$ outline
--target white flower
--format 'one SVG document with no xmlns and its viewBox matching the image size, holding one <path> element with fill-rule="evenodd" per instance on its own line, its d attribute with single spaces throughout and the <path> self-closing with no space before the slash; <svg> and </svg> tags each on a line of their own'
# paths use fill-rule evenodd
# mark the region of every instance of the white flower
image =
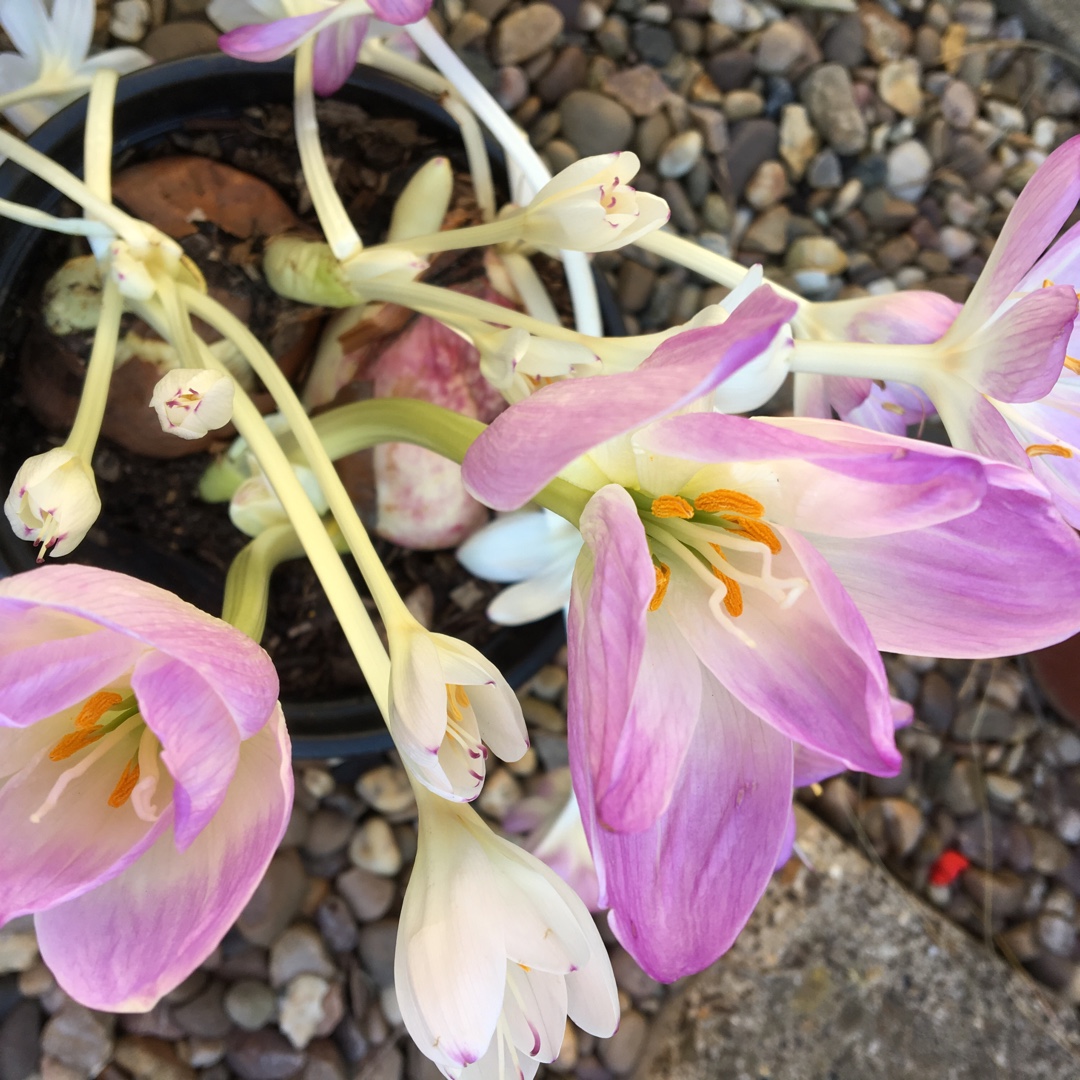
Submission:
<svg viewBox="0 0 1080 1080">
<path fill-rule="evenodd" d="M 22 132 L 27 135 L 60 109 L 87 91 L 95 70 L 104 68 L 126 73 L 151 64 L 151 58 L 139 49 L 126 47 L 108 50 L 88 59 L 96 13 L 95 0 L 52 0 L 48 8 L 44 0 L 0 0 L 0 23 L 18 51 L 0 54 L 0 96 L 31 87 L 41 92 L 32 98 L 4 107 L 4 115 Z"/>
<path fill-rule="evenodd" d="M 234 526 L 246 535 L 256 537 L 269 527 L 290 523 L 289 517 L 273 488 L 259 467 L 252 454 L 248 456 L 247 466 L 252 474 L 236 488 L 229 501 L 229 516 Z M 293 469 L 306 494 L 320 516 L 328 512 L 328 504 L 313 471 L 309 467 L 293 463 Z"/>
<path fill-rule="evenodd" d="M 419 1048 L 450 1079 L 532 1077 L 539 1063 L 554 1060 L 560 1049 L 567 1017 L 594 1036 L 609 1037 L 618 1026 L 619 1010 L 617 991 L 606 950 L 585 905 L 559 876 L 534 857 L 493 834 L 467 805 L 448 803 L 418 788 L 419 832 L 416 858 L 400 916 L 395 963 L 395 986 L 402 1019 Z"/>
<path fill-rule="evenodd" d="M 5 513 L 16 535 L 40 547 L 39 562 L 49 553 L 58 556 L 67 554 L 76 548 L 100 514 L 101 506 L 92 470 L 83 458 L 65 447 L 58 447 L 27 460 L 17 472 L 4 505 Z"/>
<path fill-rule="evenodd" d="M 389 628 L 391 671 L 389 728 L 395 744 L 420 782 L 444 798 L 465 801 L 476 797 L 483 782 L 488 748 L 504 761 L 517 761 L 530 747 L 519 701 L 497 668 L 474 648 L 449 636 L 430 633 L 417 623 Z"/>
<path fill-rule="evenodd" d="M 472 340 L 480 355 L 480 371 L 491 384 L 513 402 L 528 396 L 545 379 L 579 376 L 600 367 L 599 357 L 583 344 L 553 340 L 532 335 L 521 327 L 473 334 Z"/>
<path fill-rule="evenodd" d="M 583 158 L 567 167 L 539 190 L 524 211 L 523 237 L 539 248 L 597 252 L 617 249 L 666 224 L 671 214 L 664 199 L 637 191 L 628 184 L 641 167 L 637 156 L 629 151 Z"/>
<path fill-rule="evenodd" d="M 177 368 L 166 373 L 155 386 L 150 405 L 157 413 L 162 430 L 188 440 L 199 439 L 210 431 L 225 426 L 231 418 L 234 386 L 232 379 L 225 375 L 206 369 L 191 369 Z"/>
</svg>

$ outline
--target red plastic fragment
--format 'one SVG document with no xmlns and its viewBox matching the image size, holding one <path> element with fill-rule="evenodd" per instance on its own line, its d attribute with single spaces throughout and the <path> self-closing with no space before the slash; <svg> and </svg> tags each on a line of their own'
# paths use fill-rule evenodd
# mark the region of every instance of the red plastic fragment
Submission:
<svg viewBox="0 0 1080 1080">
<path fill-rule="evenodd" d="M 957 850 L 947 850 L 932 864 L 929 875 L 929 883 L 936 886 L 947 886 L 952 884 L 955 880 L 970 864 L 970 860 Z"/>
</svg>

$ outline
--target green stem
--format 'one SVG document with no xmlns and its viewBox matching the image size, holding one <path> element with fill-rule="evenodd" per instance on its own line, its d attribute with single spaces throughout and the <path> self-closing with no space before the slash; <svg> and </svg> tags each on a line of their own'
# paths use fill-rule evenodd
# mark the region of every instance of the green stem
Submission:
<svg viewBox="0 0 1080 1080">
<path fill-rule="evenodd" d="M 65 446 L 88 462 L 92 457 L 105 411 L 114 364 L 123 303 L 118 284 L 110 277 L 106 277 L 102 293 L 101 307 L 76 416 Z"/>
<path fill-rule="evenodd" d="M 518 239 L 522 233 L 520 228 L 523 214 L 517 214 L 494 221 L 458 229 L 445 230 L 428 235 L 380 245 L 384 249 L 399 249 L 421 254 L 492 245 Z"/>
<path fill-rule="evenodd" d="M 258 642 L 263 635 L 268 607 L 270 579 L 273 572 L 282 562 L 297 558 L 304 554 L 304 546 L 292 524 L 283 524 L 268 528 L 240 551 L 230 566 L 226 579 L 221 618 Z"/>
<path fill-rule="evenodd" d="M 343 261 L 361 250 L 363 245 L 341 201 L 329 172 L 320 142 L 313 86 L 313 69 L 314 37 L 299 45 L 295 56 L 294 79 L 294 113 L 296 140 L 304 176 L 321 227 L 336 257 Z"/>
</svg>

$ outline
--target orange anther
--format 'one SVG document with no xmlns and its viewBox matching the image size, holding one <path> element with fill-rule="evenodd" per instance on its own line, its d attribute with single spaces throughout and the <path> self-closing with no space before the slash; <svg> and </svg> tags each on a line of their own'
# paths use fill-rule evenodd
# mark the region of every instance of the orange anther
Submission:
<svg viewBox="0 0 1080 1080">
<path fill-rule="evenodd" d="M 470 707 L 471 702 L 466 692 L 463 687 L 459 685 L 455 685 L 454 690 L 454 697 L 457 704 L 462 708 L 466 708 Z"/>
<path fill-rule="evenodd" d="M 1064 362 L 1064 367 L 1076 374 L 1080 374 L 1080 360 L 1066 355 Z"/>
<path fill-rule="evenodd" d="M 1073 455 L 1072 450 L 1065 446 L 1057 444 L 1033 444 L 1025 447 L 1025 452 L 1029 457 L 1048 456 L 1055 456 L 1063 458 L 1071 458 Z"/>
<path fill-rule="evenodd" d="M 107 802 L 110 807 L 119 808 L 127 802 L 140 778 L 140 770 L 137 755 L 126 764 L 121 776 Z"/>
<path fill-rule="evenodd" d="M 738 582 L 726 575 L 715 567 L 712 568 L 713 574 L 725 584 L 727 590 L 723 600 L 725 608 L 730 616 L 734 618 L 742 614 L 744 607 L 742 591 Z"/>
<path fill-rule="evenodd" d="M 654 594 L 648 606 L 649 611 L 656 611 L 661 607 L 670 581 L 671 573 L 670 569 L 665 563 L 654 563 L 656 582 Z"/>
<path fill-rule="evenodd" d="M 56 762 L 62 761 L 101 738 L 105 732 L 102 727 L 83 728 L 69 733 L 59 740 L 49 753 L 50 760 Z"/>
<path fill-rule="evenodd" d="M 904 407 L 894 402 L 883 402 L 881 407 L 885 410 L 897 415 L 904 415 L 905 411 Z"/>
<path fill-rule="evenodd" d="M 1042 287 L 1045 288 L 1054 287 L 1054 280 L 1047 278 L 1045 278 L 1042 283 Z"/>
<path fill-rule="evenodd" d="M 719 545 L 714 543 L 710 543 L 709 546 L 722 560 L 727 561 L 727 557 L 724 555 L 723 551 Z"/>
<path fill-rule="evenodd" d="M 763 522 L 744 517 L 736 519 L 738 527 L 735 531 L 735 535 L 740 535 L 752 540 L 765 544 L 773 554 L 778 554 L 781 550 L 781 542 L 770 527 Z"/>
<path fill-rule="evenodd" d="M 693 518 L 694 510 L 690 503 L 682 497 L 677 495 L 664 495 L 654 499 L 651 506 L 651 513 L 655 516 L 661 518 L 679 518 L 687 520 Z"/>
<path fill-rule="evenodd" d="M 725 514 L 732 513 L 741 516 L 760 517 L 764 512 L 764 506 L 757 500 L 740 492 L 726 489 L 717 489 L 700 494 L 693 503 L 696 509 L 705 512 Z"/>
<path fill-rule="evenodd" d="M 75 729 L 91 729 L 95 727 L 103 715 L 111 709 L 122 702 L 123 698 L 120 694 L 107 691 L 100 691 L 90 696 L 83 706 L 74 723 Z"/>
</svg>

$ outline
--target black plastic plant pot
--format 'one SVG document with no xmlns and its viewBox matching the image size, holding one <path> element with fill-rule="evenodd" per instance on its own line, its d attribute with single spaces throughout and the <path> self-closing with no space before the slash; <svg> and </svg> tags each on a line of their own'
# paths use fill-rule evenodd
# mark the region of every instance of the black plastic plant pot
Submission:
<svg viewBox="0 0 1080 1080">
<path fill-rule="evenodd" d="M 291 60 L 257 66 L 216 53 L 155 66 L 120 78 L 114 114 L 114 161 L 133 150 L 150 147 L 171 134 L 230 118 L 253 106 L 291 103 L 294 90 Z M 302 758 L 358 757 L 381 752 L 392 745 L 371 695 L 361 692 L 321 700 L 283 701 L 295 755 Z M 457 124 L 434 100 L 418 90 L 372 69 L 359 67 L 336 97 L 378 117 L 408 117 L 417 121 L 422 132 L 443 138 L 457 133 Z M 521 685 L 552 657 L 566 634 L 561 613 L 525 627 L 499 630 L 482 649 L 515 687 Z M 39 230 L 0 218 L 0 316 L 6 329 L 24 293 L 31 268 L 43 257 L 44 236 Z M 58 113 L 31 136 L 30 145 L 81 176 L 86 102 L 84 98 Z M 177 592 L 177 583 L 191 573 L 191 567 L 142 554 L 135 548 L 87 557 L 81 546 L 69 558 L 123 571 Z M 59 209 L 63 197 L 52 187 L 10 161 L 0 166 L 0 197 L 52 213 Z M 35 566 L 35 550 L 5 527 L 0 528 L 0 574 L 24 571 Z M 611 292 L 598 280 L 603 314 L 608 333 L 623 333 L 623 323 Z M 8 339 L 0 362 L 13 360 Z M 0 476 L 5 494 L 13 474 Z M 489 147 L 496 164 L 502 159 L 497 147 Z"/>
</svg>

